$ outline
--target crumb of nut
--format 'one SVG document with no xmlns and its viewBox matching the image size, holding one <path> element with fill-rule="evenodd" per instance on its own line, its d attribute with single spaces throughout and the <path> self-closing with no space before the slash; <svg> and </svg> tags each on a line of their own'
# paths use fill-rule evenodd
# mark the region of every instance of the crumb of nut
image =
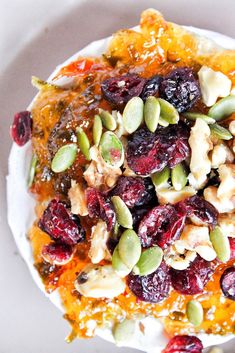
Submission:
<svg viewBox="0 0 235 353">
<path fill-rule="evenodd" d="M 177 244 L 173 244 L 170 248 L 166 249 L 164 253 L 164 259 L 167 265 L 177 270 L 184 270 L 189 267 L 191 262 L 195 260 L 197 253 L 194 251 L 186 250 L 185 248 L 181 249 L 177 248 Z"/>
<path fill-rule="evenodd" d="M 156 188 L 156 191 L 159 203 L 162 205 L 167 204 L 167 203 L 174 204 L 187 198 L 196 194 L 196 190 L 190 186 L 187 186 L 183 188 L 184 189 L 178 191 L 172 188 Z"/>
<path fill-rule="evenodd" d="M 71 211 L 73 214 L 77 214 L 83 216 L 84 216 L 88 215 L 88 211 L 86 202 L 85 193 L 81 185 L 76 183 L 76 181 L 72 180 L 71 183 L 71 187 L 69 190 L 68 195 L 71 202 Z"/>
<path fill-rule="evenodd" d="M 91 244 L 88 256 L 89 256 L 91 260 L 94 264 L 98 263 L 104 259 L 106 259 L 110 257 L 110 255 L 106 244 L 110 234 L 111 233 L 107 231 L 107 226 L 105 222 L 100 220 L 96 225 L 92 227 L 91 234 Z"/>
<path fill-rule="evenodd" d="M 231 213 L 223 213 L 225 214 L 220 214 L 218 218 L 218 223 L 221 229 L 221 231 L 229 237 L 231 237 L 235 238 L 235 214 Z"/>
<path fill-rule="evenodd" d="M 212 168 L 217 168 L 221 165 L 227 162 L 232 163 L 234 159 L 234 157 L 233 153 L 226 144 L 222 143 L 218 144 L 219 145 L 214 146 L 213 150 L 211 153 L 211 160 Z"/>
<path fill-rule="evenodd" d="M 218 188 L 214 186 L 210 186 L 205 189 L 204 190 L 203 194 L 206 201 L 210 202 L 218 211 L 220 213 L 224 213 L 231 212 L 235 207 L 235 200 L 233 199 L 222 199 L 222 200 L 218 198 L 217 193 Z"/>
<path fill-rule="evenodd" d="M 235 120 L 234 120 L 230 122 L 229 126 L 229 130 L 234 137 L 235 135 Z"/>
<path fill-rule="evenodd" d="M 234 195 L 235 197 L 235 165 L 231 164 L 224 164 L 220 166 L 218 170 L 220 179 L 221 180 L 220 184 L 218 188 L 217 195 L 220 200 L 224 200 L 231 199 Z"/>
</svg>

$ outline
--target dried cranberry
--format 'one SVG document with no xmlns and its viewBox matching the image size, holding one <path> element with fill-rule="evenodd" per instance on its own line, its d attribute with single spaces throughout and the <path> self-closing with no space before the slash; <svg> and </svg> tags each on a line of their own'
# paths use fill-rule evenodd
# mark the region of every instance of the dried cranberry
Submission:
<svg viewBox="0 0 235 353">
<path fill-rule="evenodd" d="M 230 259 L 233 260 L 235 259 L 235 238 L 227 238 L 229 239 L 230 247 Z"/>
<path fill-rule="evenodd" d="M 209 225 L 213 227 L 217 224 L 218 214 L 218 212 L 214 206 L 203 198 L 196 195 L 187 199 L 182 202 L 185 206 L 186 208 L 187 216 L 191 216 L 196 217 L 200 221 Z"/>
<path fill-rule="evenodd" d="M 145 101 L 149 96 L 155 96 L 158 94 L 159 86 L 163 78 L 159 75 L 156 75 L 154 76 L 148 80 L 144 86 L 143 90 L 141 94 L 141 98 Z"/>
<path fill-rule="evenodd" d="M 116 221 L 116 215 L 114 211 L 111 203 L 109 199 L 104 196 L 101 192 L 93 188 L 88 188 L 86 191 L 87 205 L 90 218 L 91 217 L 99 218 L 106 222 L 107 226 L 107 230 L 110 231 L 113 227 Z"/>
<path fill-rule="evenodd" d="M 57 265 L 64 265 L 67 263 L 72 259 L 73 255 L 73 247 L 70 245 L 62 243 L 58 243 L 54 242 L 44 246 L 42 250 L 42 256 L 44 260 L 52 264 Z"/>
<path fill-rule="evenodd" d="M 138 175 L 146 176 L 158 171 L 160 171 L 166 166 L 173 167 L 187 158 L 190 154 L 190 148 L 188 143 L 189 131 L 188 127 L 180 122 L 175 126 L 172 125 L 166 128 L 158 128 L 156 132 L 152 133 L 144 128 L 138 130 L 130 137 L 128 141 L 126 154 L 128 166 Z"/>
<path fill-rule="evenodd" d="M 53 199 L 48 205 L 39 221 L 38 226 L 45 232 L 50 235 L 51 238 L 56 241 L 62 242 L 69 245 L 73 245 L 80 242 L 84 240 L 85 236 L 85 232 L 81 226 L 79 218 L 76 216 L 71 214 L 63 203 L 55 199 Z"/>
<path fill-rule="evenodd" d="M 203 292 L 204 287 L 210 279 L 214 271 L 212 263 L 205 260 L 199 257 L 197 257 L 186 270 L 176 270 L 172 268 L 170 270 L 172 285 L 174 289 L 178 292 L 182 294 L 189 295 L 194 295 Z"/>
<path fill-rule="evenodd" d="M 235 301 L 235 267 L 229 267 L 231 268 L 227 268 L 223 273 L 220 279 L 220 285 L 223 293 L 225 297 Z"/>
<path fill-rule="evenodd" d="M 142 301 L 154 303 L 158 303 L 168 297 L 170 289 L 170 282 L 169 269 L 163 261 L 158 269 L 153 273 L 149 275 L 145 276 L 139 276 L 132 273 L 127 277 L 127 283 L 130 289 L 137 298 Z"/>
<path fill-rule="evenodd" d="M 26 144 L 30 139 L 32 134 L 32 122 L 31 113 L 28 111 L 23 111 L 16 114 L 15 114 L 13 123 L 11 127 L 11 134 L 12 138 L 17 145 L 22 146 Z"/>
<path fill-rule="evenodd" d="M 145 206 L 137 207 L 132 208 L 131 210 L 133 221 L 133 229 L 137 231 L 138 231 L 138 229 L 140 222 L 146 214 L 150 211 L 151 207 L 150 208 L 148 204 L 145 208 Z"/>
<path fill-rule="evenodd" d="M 168 342 L 168 343 L 166 347 L 162 352 L 163 353 L 202 353 L 203 347 L 201 340 L 195 336 L 182 335 L 178 335 L 174 337 Z"/>
<path fill-rule="evenodd" d="M 105 99 L 113 104 L 118 106 L 122 105 L 127 102 L 132 98 L 140 95 L 143 89 L 146 80 L 142 78 L 135 74 L 128 74 L 118 77 L 114 77 L 107 79 L 101 83 L 101 90 Z"/>
<path fill-rule="evenodd" d="M 157 245 L 163 248 L 170 244 L 175 240 L 178 239 L 182 231 L 185 221 L 185 215 L 177 211 L 174 206 L 170 205 L 165 205 L 163 206 L 158 206 L 149 211 L 145 217 L 141 220 L 138 230 L 138 236 L 140 237 L 141 243 L 143 247 L 149 247 L 155 245 Z"/>
<path fill-rule="evenodd" d="M 178 68 L 174 70 L 163 79 L 160 85 L 160 96 L 172 104 L 180 113 L 188 110 L 191 108 L 201 95 L 198 81 L 195 77 L 192 70 L 189 68 Z"/>
</svg>

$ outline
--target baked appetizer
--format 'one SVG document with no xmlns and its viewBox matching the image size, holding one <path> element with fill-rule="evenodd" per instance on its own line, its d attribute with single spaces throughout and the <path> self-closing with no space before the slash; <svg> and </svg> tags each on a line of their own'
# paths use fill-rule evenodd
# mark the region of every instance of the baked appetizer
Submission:
<svg viewBox="0 0 235 353">
<path fill-rule="evenodd" d="M 204 346 L 227 340 L 234 334 L 235 314 L 235 168 L 234 160 L 235 144 L 235 51 L 224 49 L 210 40 L 164 20 L 160 13 L 152 9 L 142 12 L 140 27 L 118 31 L 112 38 L 93 43 L 56 70 L 47 82 L 33 76 L 32 82 L 39 92 L 28 110 L 16 114 L 10 133 L 15 142 L 10 159 L 10 174 L 8 180 L 9 220 L 19 246 L 27 246 L 26 233 L 32 249 L 33 261 L 29 252 L 27 259 L 34 277 L 33 262 L 46 290 L 54 300 L 59 296 L 65 317 L 73 328 L 66 341 L 71 341 L 76 337 L 88 338 L 97 333 L 113 340 L 119 345 L 129 345 L 148 351 L 155 347 L 165 353 L 181 352 L 188 353 L 201 353 Z M 19 195 L 18 205 L 21 209 L 16 216 L 11 201 L 12 189 Z M 32 155 L 27 192 L 24 182 L 28 155 Z M 32 210 L 35 204 L 36 218 L 33 223 Z M 165 348 L 166 338 L 171 339 Z M 19 230 L 18 224 L 25 225 Z"/>
</svg>

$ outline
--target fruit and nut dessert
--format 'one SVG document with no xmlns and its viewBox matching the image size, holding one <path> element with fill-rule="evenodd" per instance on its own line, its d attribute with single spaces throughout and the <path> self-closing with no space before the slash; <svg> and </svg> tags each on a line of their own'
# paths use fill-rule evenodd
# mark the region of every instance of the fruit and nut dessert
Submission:
<svg viewBox="0 0 235 353">
<path fill-rule="evenodd" d="M 81 57 L 61 69 L 50 83 L 33 78 L 32 82 L 39 90 L 30 111 L 16 113 L 11 130 L 12 138 L 21 147 L 30 140 L 32 145 L 32 159 L 29 175 L 29 190 L 35 197 L 37 218 L 28 233 L 34 256 L 35 265 L 48 292 L 58 291 L 65 310 L 65 317 L 73 327 L 68 339 L 93 336 L 97 327 L 111 326 L 117 343 L 144 317 L 149 316 L 160 319 L 170 340 L 163 352 L 202 353 L 203 346 L 197 335 L 201 333 L 223 335 L 235 332 L 235 177 L 235 52 L 216 47 L 203 52 L 198 38 L 181 27 L 165 21 L 159 13 L 153 10 L 147 10 L 142 13 L 139 29 L 122 30 L 115 33 L 102 57 Z M 62 86 L 56 83 L 61 77 L 72 78 L 70 85 Z M 139 329 L 143 334 L 144 328 L 141 322 Z"/>
</svg>

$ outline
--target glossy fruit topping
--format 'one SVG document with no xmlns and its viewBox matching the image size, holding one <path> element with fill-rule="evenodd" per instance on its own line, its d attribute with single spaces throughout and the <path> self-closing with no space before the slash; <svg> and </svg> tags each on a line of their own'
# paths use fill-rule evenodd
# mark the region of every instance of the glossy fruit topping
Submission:
<svg viewBox="0 0 235 353">
<path fill-rule="evenodd" d="M 23 111 L 15 114 L 13 123 L 10 130 L 12 138 L 14 141 L 18 146 L 22 146 L 26 144 L 30 139 L 32 134 L 32 122 L 31 113 L 28 111 Z"/>
<path fill-rule="evenodd" d="M 172 268 L 170 270 L 172 285 L 175 290 L 182 294 L 189 295 L 194 295 L 203 292 L 204 287 L 210 279 L 214 271 L 213 268 L 213 264 L 199 257 L 198 256 L 186 270 L 176 270 Z"/>
<path fill-rule="evenodd" d="M 181 113 L 186 111 L 190 109 L 195 103 L 201 95 L 198 81 L 195 77 L 192 70 L 189 68 L 178 68 L 174 70 L 163 79 L 160 85 L 160 97 L 166 100 L 170 103 Z"/>
<path fill-rule="evenodd" d="M 166 347 L 162 352 L 163 353 L 202 353 L 203 347 L 201 340 L 195 336 L 182 335 L 178 335 L 174 337 L 168 342 L 168 343 Z"/>
<path fill-rule="evenodd" d="M 144 86 L 143 90 L 141 94 L 141 98 L 145 101 L 149 96 L 154 96 L 158 95 L 159 87 L 162 80 L 163 79 L 162 76 L 158 75 L 156 75 L 154 76 L 148 80 L 147 81 Z"/>
<path fill-rule="evenodd" d="M 103 94 L 103 98 L 117 106 L 123 105 L 123 104 L 128 102 L 131 98 L 136 97 L 140 95 L 143 89 L 146 80 L 142 78 L 135 74 L 129 74 L 117 77 L 114 77 L 107 79 L 101 83 L 101 90 Z"/>
<path fill-rule="evenodd" d="M 170 282 L 169 269 L 163 261 L 156 271 L 147 276 L 143 276 L 135 275 L 132 273 L 128 276 L 127 280 L 127 284 L 133 293 L 139 300 L 152 303 L 157 303 L 163 300 L 168 297 L 170 289 Z"/>
<path fill-rule="evenodd" d="M 174 206 L 170 205 L 165 205 L 163 206 L 158 206 L 149 211 L 143 218 L 140 223 L 138 230 L 138 234 L 140 238 L 143 247 L 148 247 L 156 245 L 161 246 L 159 247 L 164 248 L 175 240 L 179 238 L 185 223 L 185 215 L 177 210 Z"/>
<path fill-rule="evenodd" d="M 235 301 L 235 267 L 229 267 L 231 268 L 227 268 L 223 273 L 220 280 L 220 284 L 223 294 L 225 297 Z"/>
<path fill-rule="evenodd" d="M 91 217 L 99 218 L 106 222 L 107 226 L 107 230 L 110 231 L 113 227 L 116 221 L 116 215 L 114 211 L 113 207 L 109 199 L 110 198 L 105 197 L 101 192 L 96 189 L 92 188 L 88 188 L 86 191 L 87 205 L 90 218 Z"/>
<path fill-rule="evenodd" d="M 61 242 L 69 245 L 73 245 L 82 241 L 85 239 L 85 232 L 81 226 L 79 218 L 75 215 L 71 214 L 67 208 L 66 208 L 65 204 L 55 199 L 53 199 L 48 205 L 39 221 L 38 226 L 52 238 L 53 240 Z"/>
<path fill-rule="evenodd" d="M 64 265 L 70 261 L 72 259 L 73 255 L 73 248 L 72 246 L 67 244 L 54 242 L 44 246 L 42 250 L 42 256 L 45 261 L 55 265 Z"/>
</svg>

